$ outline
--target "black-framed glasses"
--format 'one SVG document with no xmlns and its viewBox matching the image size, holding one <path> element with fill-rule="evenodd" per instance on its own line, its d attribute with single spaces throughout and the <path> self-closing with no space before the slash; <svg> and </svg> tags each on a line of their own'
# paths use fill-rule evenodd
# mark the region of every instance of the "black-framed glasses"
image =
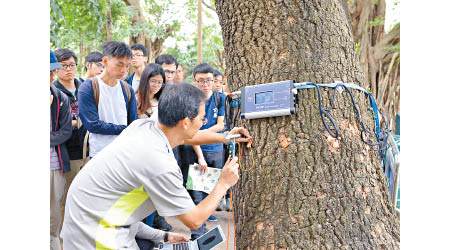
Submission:
<svg viewBox="0 0 450 250">
<path fill-rule="evenodd" d="M 205 116 L 202 120 L 201 118 L 202 124 L 202 125 L 206 125 L 208 121 L 206 117 Z"/>
<path fill-rule="evenodd" d="M 196 83 L 201 86 L 208 86 L 214 82 L 214 80 L 197 80 L 196 78 Z"/>
<path fill-rule="evenodd" d="M 162 86 L 163 82 L 163 81 L 150 80 L 149 83 L 151 86 Z"/>
<path fill-rule="evenodd" d="M 145 55 L 141 54 L 134 54 L 133 53 L 132 58 L 138 57 L 142 57 Z"/>
<path fill-rule="evenodd" d="M 73 63 L 71 64 L 64 64 L 60 63 L 64 70 L 67 70 L 76 68 L 77 64 Z"/>
</svg>

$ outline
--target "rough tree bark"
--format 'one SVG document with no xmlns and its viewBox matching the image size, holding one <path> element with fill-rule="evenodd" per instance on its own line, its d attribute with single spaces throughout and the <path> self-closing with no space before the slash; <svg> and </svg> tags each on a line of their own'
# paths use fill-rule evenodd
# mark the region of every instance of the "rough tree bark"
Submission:
<svg viewBox="0 0 450 250">
<path fill-rule="evenodd" d="M 203 63 L 202 62 L 202 2 L 203 1 L 199 0 L 197 2 L 197 64 Z"/>
<path fill-rule="evenodd" d="M 157 57 L 162 53 L 164 41 L 174 32 L 174 28 L 172 25 L 168 25 L 165 30 L 164 35 L 155 39 L 156 40 L 151 40 L 145 32 L 140 32 L 137 37 L 130 36 L 129 44 L 132 45 L 138 43 L 144 45 L 148 50 L 149 62 L 154 62 Z M 144 23 L 148 22 L 145 17 L 143 8 L 141 4 L 141 0 L 123 0 L 126 5 L 134 7 L 137 12 L 138 13 L 131 18 L 132 25 L 139 23 Z"/>
<path fill-rule="evenodd" d="M 107 11 L 107 18 L 106 31 L 107 41 L 111 41 L 111 29 L 112 25 L 111 8 L 111 0 L 108 0 L 107 3 L 108 10 Z"/>
<path fill-rule="evenodd" d="M 360 63 L 367 78 L 364 87 L 370 88 L 377 101 L 380 108 L 390 122 L 392 128 L 394 125 L 395 115 L 399 113 L 400 93 L 400 53 L 395 49 L 391 49 L 395 46 L 400 46 L 400 24 L 387 33 L 384 30 L 384 22 L 380 22 L 378 26 L 371 23 L 375 20 L 384 20 L 386 12 L 386 4 L 385 0 L 374 1 L 372 0 L 356 0 L 347 3 L 350 10 L 353 27 L 354 41 L 359 44 L 360 57 Z"/>
<path fill-rule="evenodd" d="M 236 225 L 237 249 L 399 249 L 399 220 L 389 199 L 386 178 L 382 172 L 378 154 L 374 148 L 363 144 L 359 136 L 361 128 L 352 107 L 348 94 L 338 94 L 335 109 L 331 112 L 341 133 L 340 140 L 333 139 L 325 132 L 319 116 L 317 94 L 314 89 L 300 90 L 296 115 L 242 121 L 254 137 L 253 150 L 244 149 L 241 158 L 241 178 L 233 192 Z M 226 66 L 226 74 L 232 90 L 236 90 L 243 86 L 292 79 L 297 82 L 310 81 L 318 83 L 327 83 L 337 80 L 364 85 L 365 79 L 356 54 L 350 26 L 341 0 L 315 0 L 307 1 L 285 0 L 262 0 L 242 1 L 216 0 L 216 7 L 222 29 Z M 352 91 L 366 126 L 373 129 L 374 123 L 364 95 L 358 91 Z M 333 91 L 321 88 L 323 108 L 329 108 Z M 287 138 L 300 142 L 311 139 L 312 143 L 288 144 Z"/>
</svg>

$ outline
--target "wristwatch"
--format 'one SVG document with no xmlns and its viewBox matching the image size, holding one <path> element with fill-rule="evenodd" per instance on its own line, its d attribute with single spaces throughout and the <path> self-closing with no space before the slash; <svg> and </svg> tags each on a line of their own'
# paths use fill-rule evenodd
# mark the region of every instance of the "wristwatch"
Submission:
<svg viewBox="0 0 450 250">
<path fill-rule="evenodd" d="M 164 235 L 164 242 L 168 242 L 168 232 L 165 232 Z"/>
</svg>

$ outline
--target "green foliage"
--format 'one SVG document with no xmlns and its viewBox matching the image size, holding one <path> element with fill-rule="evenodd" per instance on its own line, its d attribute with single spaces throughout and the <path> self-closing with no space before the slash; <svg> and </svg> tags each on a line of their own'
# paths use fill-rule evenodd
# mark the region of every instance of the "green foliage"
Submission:
<svg viewBox="0 0 450 250">
<path fill-rule="evenodd" d="M 392 52 L 399 52 L 400 50 L 400 45 L 398 44 L 396 45 L 392 45 L 386 49 L 389 51 Z"/>
<path fill-rule="evenodd" d="M 385 21 L 383 16 L 376 16 L 374 20 L 369 23 L 370 27 L 380 26 L 384 26 Z"/>
<path fill-rule="evenodd" d="M 358 56 L 360 56 L 361 53 L 360 48 L 360 42 L 359 42 L 355 44 L 355 49 Z"/>
<path fill-rule="evenodd" d="M 127 23 L 129 23 L 129 11 L 123 1 L 119 0 L 51 0 L 51 10 L 50 14 L 51 22 L 51 47 L 56 48 L 65 47 L 79 52 L 81 44 L 91 50 L 98 50 L 102 42 L 106 40 L 106 31 L 108 7 L 107 1 L 111 1 L 111 15 L 112 19 L 111 36 L 118 40 L 123 40 L 129 33 Z"/>
</svg>

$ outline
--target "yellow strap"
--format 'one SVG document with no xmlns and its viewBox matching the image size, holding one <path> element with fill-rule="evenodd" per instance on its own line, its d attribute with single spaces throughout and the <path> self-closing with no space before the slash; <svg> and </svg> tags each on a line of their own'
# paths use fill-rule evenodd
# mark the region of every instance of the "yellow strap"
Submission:
<svg viewBox="0 0 450 250">
<path fill-rule="evenodd" d="M 119 198 L 107 212 L 102 220 L 100 220 L 97 229 L 95 240 L 96 246 L 96 250 L 112 250 L 117 249 L 116 235 L 117 233 L 116 226 L 120 226 L 124 225 L 129 218 L 139 206 L 149 198 L 148 194 L 143 191 L 143 185 L 138 189 L 134 189 L 126 194 Z"/>
</svg>

